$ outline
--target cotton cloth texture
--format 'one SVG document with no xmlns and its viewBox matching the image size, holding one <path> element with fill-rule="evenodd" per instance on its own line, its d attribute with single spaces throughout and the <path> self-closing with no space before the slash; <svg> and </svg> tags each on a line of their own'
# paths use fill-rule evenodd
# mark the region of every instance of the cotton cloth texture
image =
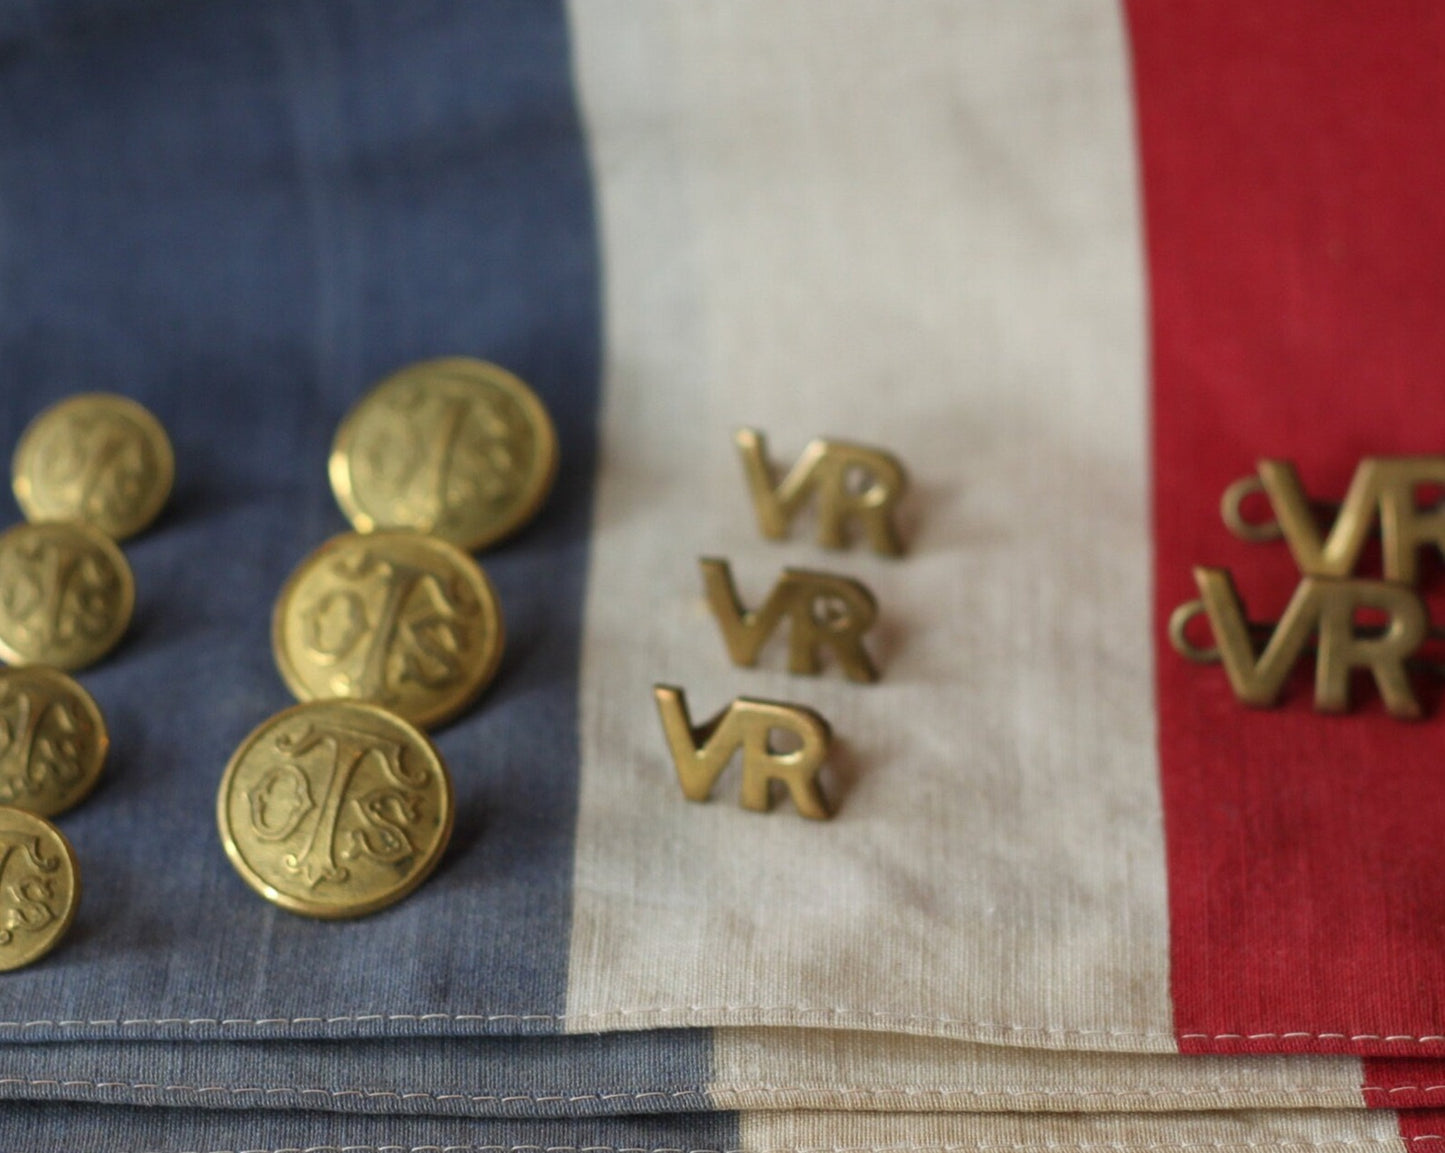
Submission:
<svg viewBox="0 0 1445 1153">
<path fill-rule="evenodd" d="M 1284 548 L 1240 545 L 1218 523 L 1219 490 L 1263 456 L 1301 459 L 1310 487 L 1337 498 L 1361 455 L 1438 450 L 1439 313 L 1442 17 L 1429 5 L 1178 4 L 918 2 L 552 2 L 39 2 L 0 10 L 0 447 L 46 404 L 77 391 L 119 390 L 155 411 L 177 447 L 177 492 L 159 523 L 125 546 L 139 587 L 136 621 L 116 654 L 82 675 L 112 728 L 113 758 L 100 789 L 59 822 L 81 857 L 85 899 L 71 936 L 46 962 L 0 981 L 0 1150 L 871 1150 L 1196 1147 L 1426 1149 L 1444 1139 L 1439 918 L 1435 720 L 1401 727 L 1362 684 L 1355 715 L 1320 718 L 1302 678 L 1280 711 L 1247 714 L 1216 670 L 1185 665 L 1161 640 L 1196 562 L 1236 565 L 1254 610 L 1278 610 L 1297 579 Z M 355 923 L 308 922 L 258 901 L 228 866 L 213 825 L 215 788 L 236 743 L 289 700 L 269 654 L 270 607 L 300 557 L 344 527 L 324 466 L 336 422 L 370 384 L 408 362 L 443 355 L 482 355 L 531 382 L 557 422 L 563 464 L 553 496 L 531 527 L 481 556 L 507 617 L 508 653 L 486 697 L 436 736 L 457 785 L 457 833 L 437 874 L 401 905 Z M 801 702 L 834 722 L 830 823 L 741 810 L 730 773 L 704 806 L 683 801 L 652 704 L 655 682 L 682 685 L 699 720 L 739 695 Z M 739 425 L 762 429 L 781 468 L 819 435 L 885 446 L 910 468 L 902 559 L 818 549 L 805 519 L 782 544 L 760 538 L 731 439 Z M 789 676 L 779 640 L 755 670 L 732 667 L 700 594 L 703 555 L 727 557 L 750 606 L 788 565 L 856 576 L 879 597 L 878 684 Z"/>
</svg>

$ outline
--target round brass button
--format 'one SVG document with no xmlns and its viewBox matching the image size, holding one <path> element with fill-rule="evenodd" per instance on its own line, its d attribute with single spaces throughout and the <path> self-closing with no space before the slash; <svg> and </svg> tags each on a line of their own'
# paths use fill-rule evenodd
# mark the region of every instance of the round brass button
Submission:
<svg viewBox="0 0 1445 1153">
<path fill-rule="evenodd" d="M 76 520 L 85 522 L 117 541 L 145 529 L 160 512 L 172 488 L 175 461 L 169 439 L 158 420 L 140 404 L 116 394 L 92 393 L 71 397 L 41 412 L 22 434 L 12 465 L 14 493 L 25 516 L 31 521 Z"/>
<path fill-rule="evenodd" d="M 377 911 L 409 895 L 433 871 L 449 840 L 454 818 L 451 778 L 436 750 L 419 730 L 380 707 L 351 701 L 315 701 L 294 706 L 265 721 L 245 739 L 230 760 L 218 793 L 217 818 L 224 849 L 246 883 L 264 898 L 292 912 L 327 919 L 361 916 Z"/>
<path fill-rule="evenodd" d="M 54 948 L 72 924 L 81 893 L 78 861 L 70 844 L 58 830 L 43 818 L 16 808 L 0 807 L 0 971 L 14 970 L 33 963 Z"/>
<path fill-rule="evenodd" d="M 91 695 L 73 679 L 56 669 L 38 665 L 0 670 L 0 805 L 17 807 L 44 817 L 53 817 L 73 807 L 94 788 L 105 762 L 109 741 L 102 714 Z"/>
<path fill-rule="evenodd" d="M 100 659 L 119 641 L 131 618 L 135 594 L 133 576 L 122 552 L 110 538 L 81 523 L 45 522 L 16 525 L 0 535 L 0 658 L 13 665 L 44 664 L 67 670 L 79 669 Z"/>
<path fill-rule="evenodd" d="M 274 609 L 272 629 L 273 652 L 284 681 L 300 700 L 347 698 L 377 703 L 415 724 L 427 727 L 454 716 L 476 697 L 494 675 L 503 651 L 504 629 L 496 594 L 484 572 L 470 556 L 440 538 L 409 532 L 346 533 L 327 541 L 301 563 L 285 584 Z"/>
<path fill-rule="evenodd" d="M 536 514 L 551 487 L 557 469 L 557 440 L 550 417 L 538 397 L 519 378 L 494 364 L 469 358 L 447 358 L 415 364 L 382 381 L 358 402 L 339 425 L 329 462 L 330 483 L 342 509 L 358 532 L 395 528 L 434 533 L 472 551 L 514 532 Z"/>
</svg>

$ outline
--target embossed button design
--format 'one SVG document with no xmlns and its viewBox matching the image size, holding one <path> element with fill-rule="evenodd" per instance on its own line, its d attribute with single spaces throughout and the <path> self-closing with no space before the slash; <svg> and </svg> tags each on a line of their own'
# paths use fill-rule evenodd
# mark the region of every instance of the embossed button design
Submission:
<svg viewBox="0 0 1445 1153">
<path fill-rule="evenodd" d="M 80 878 L 78 862 L 70 844 L 58 830 L 43 818 L 16 808 L 0 807 L 0 971 L 16 970 L 39 959 L 57 945 L 72 924 L 80 898 Z"/>
<path fill-rule="evenodd" d="M 50 818 L 74 806 L 93 789 L 104 765 L 109 743 L 103 716 L 91 695 L 75 681 L 52 667 L 36 666 L 0 670 L 0 805 L 14 806 Z"/>
<path fill-rule="evenodd" d="M 92 393 L 71 397 L 38 414 L 23 434 L 13 460 L 13 489 L 22 511 L 30 521 L 81 520 L 118 541 L 141 531 L 157 517 L 171 490 L 174 477 L 174 458 L 170 441 L 158 420 L 140 404 L 116 394 Z"/>
<path fill-rule="evenodd" d="M 358 531 L 369 532 L 379 528 L 413 529 L 438 535 L 472 551 L 514 532 L 535 515 L 551 487 L 557 468 L 557 440 L 551 420 L 539 399 L 518 377 L 493 364 L 468 358 L 448 358 L 413 364 L 381 382 L 356 404 L 338 428 L 328 466 L 333 490 L 343 511 Z"/>
<path fill-rule="evenodd" d="M 99 660 L 119 641 L 131 618 L 135 594 L 133 576 L 122 552 L 109 537 L 80 523 L 49 522 L 17 525 L 0 534 L 0 658 L 13 665 L 44 664 L 71 671 Z"/>
<path fill-rule="evenodd" d="M 438 538 L 410 532 L 380 532 L 369 534 L 344 534 L 331 539 L 306 558 L 286 582 L 274 609 L 272 633 L 274 656 L 286 684 L 299 699 L 351 698 L 379 704 L 417 725 L 429 726 L 450 718 L 470 703 L 495 674 L 504 644 L 503 622 L 495 593 L 482 568 L 462 550 Z"/>
<path fill-rule="evenodd" d="M 263 897 L 291 911 L 320 918 L 347 918 L 375 912 L 407 896 L 432 872 L 447 845 L 453 825 L 453 795 L 449 773 L 433 746 L 419 730 L 377 706 L 349 701 L 317 701 L 294 706 L 268 719 L 245 739 L 229 762 L 218 794 L 217 817 L 224 848 L 243 879 Z"/>
</svg>

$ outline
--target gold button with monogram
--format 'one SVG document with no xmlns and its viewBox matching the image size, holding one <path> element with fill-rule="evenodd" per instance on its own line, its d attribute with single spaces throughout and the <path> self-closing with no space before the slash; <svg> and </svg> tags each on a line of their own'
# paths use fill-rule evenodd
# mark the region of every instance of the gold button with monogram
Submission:
<svg viewBox="0 0 1445 1153">
<path fill-rule="evenodd" d="M 72 678 L 49 666 L 36 665 L 0 670 L 0 805 L 15 806 L 44 817 L 53 817 L 73 807 L 94 789 L 104 766 L 110 741 L 102 715 L 92 696 Z"/>
<path fill-rule="evenodd" d="M 276 663 L 288 687 L 301 700 L 344 698 L 377 703 L 415 724 L 428 727 L 455 716 L 476 697 L 496 673 L 504 645 L 503 621 L 496 595 L 484 571 L 469 555 L 440 538 L 412 532 L 345 533 L 324 543 L 298 566 L 282 589 L 273 614 L 272 641 Z"/>
<path fill-rule="evenodd" d="M 478 549 L 510 534 L 531 519 L 540 508 L 555 478 L 558 457 L 557 440 L 550 417 L 536 394 L 519 378 L 494 364 L 469 358 L 446 358 L 414 364 L 383 380 L 356 404 L 339 426 L 329 461 L 330 480 L 338 503 L 357 531 L 396 528 L 437 534 L 468 550 Z"/>
<path fill-rule="evenodd" d="M 92 392 L 71 397 L 41 412 L 24 431 L 13 460 L 13 491 L 24 514 L 30 521 L 77 520 L 87 523 L 113 539 L 121 540 L 146 528 L 160 512 L 173 486 L 174 453 L 163 427 L 147 409 L 126 397 Z"/>
<path fill-rule="evenodd" d="M 12 971 L 37 961 L 57 945 L 71 926 L 80 900 L 80 873 L 75 853 L 66 838 L 47 820 L 18 808 L 0 807 L 0 971 Z"/>
<path fill-rule="evenodd" d="M 130 567 L 116 543 L 97 530 L 77 522 L 46 522 L 16 525 L 0 535 L 0 658 L 13 665 L 44 664 L 71 671 L 92 664 L 110 651 L 123 635 L 134 609 L 135 589 Z"/>
<path fill-rule="evenodd" d="M 349 701 L 317 701 L 294 706 L 270 718 L 246 737 L 227 765 L 217 798 L 217 817 L 224 850 L 246 883 L 267 900 L 298 914 L 330 919 L 361 916 L 383 909 L 413 892 L 435 868 L 451 835 L 454 817 L 452 783 L 445 765 L 424 733 L 377 706 Z"/>
</svg>

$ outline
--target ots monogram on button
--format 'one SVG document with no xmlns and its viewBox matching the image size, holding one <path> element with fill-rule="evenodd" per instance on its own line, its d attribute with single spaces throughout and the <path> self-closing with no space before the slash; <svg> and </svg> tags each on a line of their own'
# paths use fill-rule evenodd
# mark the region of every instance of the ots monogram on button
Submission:
<svg viewBox="0 0 1445 1153">
<path fill-rule="evenodd" d="M 290 690 L 300 699 L 348 698 L 376 702 L 421 727 L 440 723 L 464 709 L 493 677 L 503 652 L 504 630 L 496 594 L 482 569 L 464 552 L 443 540 L 413 532 L 346 534 L 332 539 L 301 563 L 279 596 L 273 618 L 273 649 L 278 666 Z"/>
<path fill-rule="evenodd" d="M 451 778 L 435 749 L 418 730 L 377 705 L 337 700 L 302 703 L 268 720 L 247 737 L 228 765 L 218 797 L 217 815 L 226 852 L 246 882 L 267 899 L 292 911 L 322 918 L 354 917 L 385 908 L 416 888 L 436 868 L 454 823 Z"/>
<path fill-rule="evenodd" d="M 80 897 L 79 867 L 73 849 L 58 829 L 40 817 L 17 808 L 0 808 L 0 971 L 14 970 L 40 959 L 60 942 L 75 917 Z"/>
</svg>

